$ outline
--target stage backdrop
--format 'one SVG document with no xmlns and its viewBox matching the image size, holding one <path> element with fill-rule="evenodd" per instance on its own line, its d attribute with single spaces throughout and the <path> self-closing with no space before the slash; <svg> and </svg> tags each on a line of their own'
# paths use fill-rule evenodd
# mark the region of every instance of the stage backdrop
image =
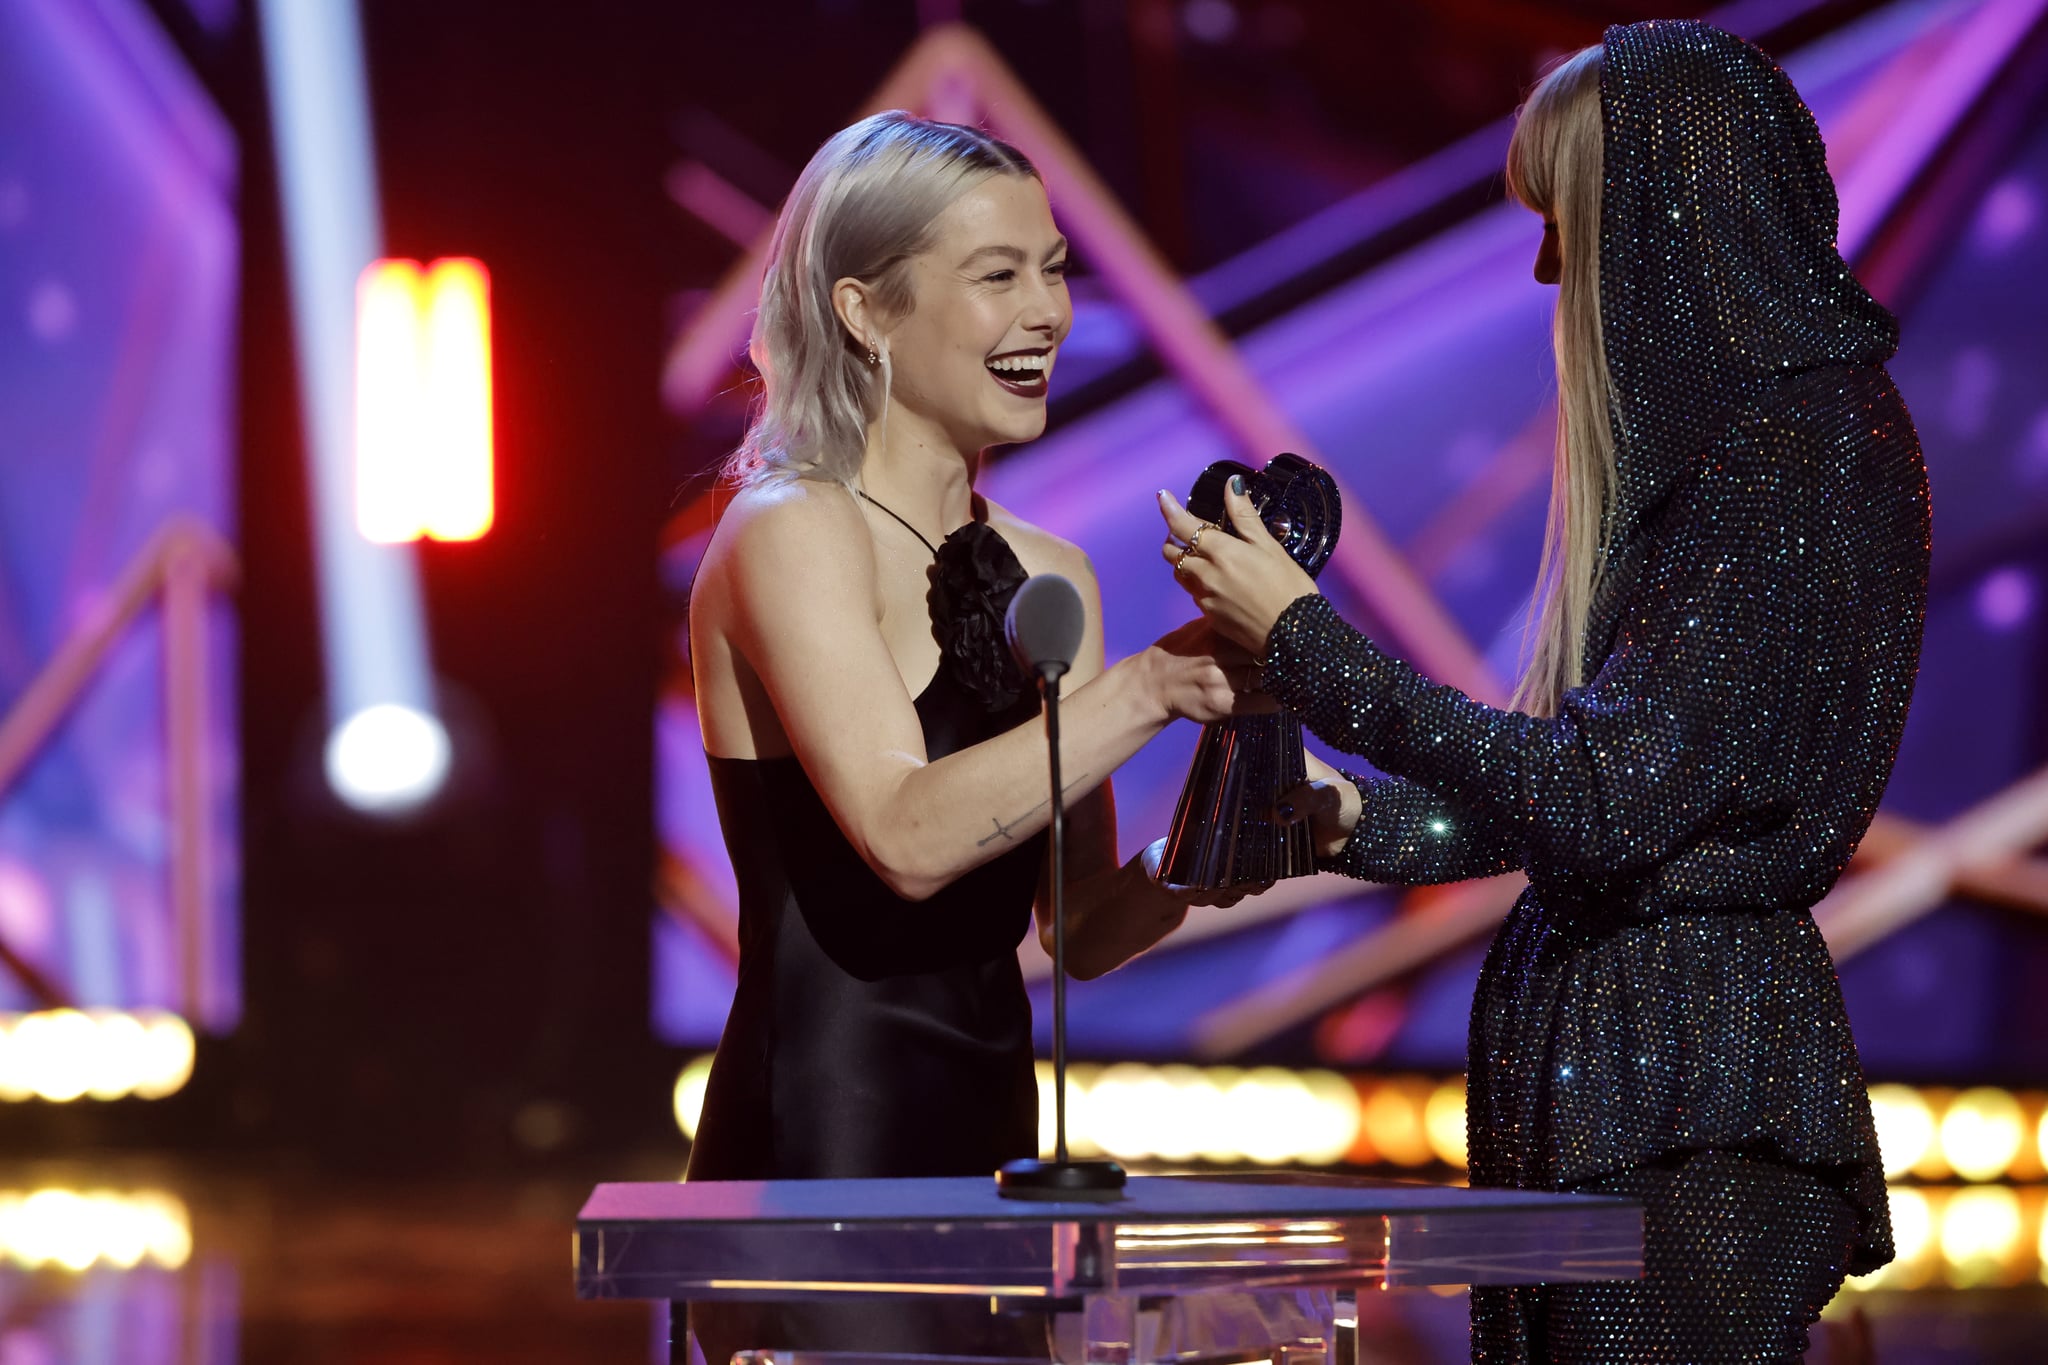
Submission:
<svg viewBox="0 0 2048 1365">
<path fill-rule="evenodd" d="M 1943 194 L 1899 198 L 1906 229 L 1856 265 L 1888 271 L 1881 293 L 1902 315 L 1905 342 L 1893 368 L 1924 437 L 1935 497 L 1936 552 L 1925 665 L 1887 810 L 1917 822 L 1938 822 L 1993 794 L 2043 762 L 2043 598 L 2048 578 L 2048 413 L 2037 380 L 2048 368 L 2038 300 L 2048 296 L 2048 129 L 2034 100 L 2031 131 L 2002 145 L 1989 172 Z M 1529 278 L 1539 227 L 1525 209 L 1497 203 L 1237 339 L 1251 369 L 1412 564 L 1500 680 L 1513 674 L 1540 542 L 1549 473 L 1552 293 Z M 1409 978 L 1340 1006 L 1244 1032 L 1220 1055 L 1217 1011 L 1352 944 L 1395 914 L 1395 893 L 1340 883 L 1262 914 L 1252 901 L 1231 917 L 1197 910 L 1187 930 L 1142 960 L 1070 993 L 1077 1053 L 1107 1060 L 1242 1055 L 1294 1062 L 1459 1071 L 1479 944 L 1440 957 Z M 1208 460 L 1244 454 L 1183 384 L 1167 379 L 1057 422 L 1047 438 L 999 457 L 984 486 L 1000 502 L 1082 544 L 1102 577 L 1111 657 L 1136 650 L 1190 613 L 1159 559 L 1153 489 L 1185 490 Z M 2023 983 L 2043 944 L 2015 912 L 1955 902 L 1849 961 L 1843 980 L 1872 1075 L 1993 1074 L 2048 1061 L 2048 1006 Z M 714 1044 L 732 991 L 731 887 L 691 708 L 685 643 L 677 638 L 658 722 L 662 908 L 655 919 L 657 1026 L 671 1042 Z M 1985 40 L 1987 5 L 1901 2 L 1877 10 L 1782 59 L 1814 110 L 1843 183 L 1955 111 L 1947 87 L 1920 75 Z M 1344 225 L 1383 223 L 1469 184 L 1475 154 L 1497 169 L 1508 135 L 1504 124 L 1189 282 L 1197 298 L 1223 312 L 1256 281 L 1313 271 L 1356 241 Z M 1165 831 L 1195 735 L 1179 726 L 1116 776 L 1126 854 Z M 1112 281 L 1096 275 L 1077 296 L 1077 326 L 1062 352 L 1061 382 L 1077 385 L 1122 363 L 1143 342 Z M 679 515 L 664 564 L 671 592 L 684 595 L 708 518 Z M 1353 620 L 1371 623 L 1356 589 L 1329 570 L 1323 588 Z M 1897 242 L 1916 236 L 1926 247 L 1904 268 Z M 1048 1010 L 1042 975 L 1034 993 L 1041 1027 Z"/>
<path fill-rule="evenodd" d="M 33 1009 L 56 998 L 87 1007 L 168 1008 L 215 1032 L 233 1026 L 239 1012 L 236 763 L 233 717 L 231 425 L 238 240 L 233 203 L 237 150 L 231 133 L 140 0 L 13 0 L 0 6 L 0 718 L 0 938 L 29 972 L 0 971 L 0 1011 Z"/>
</svg>

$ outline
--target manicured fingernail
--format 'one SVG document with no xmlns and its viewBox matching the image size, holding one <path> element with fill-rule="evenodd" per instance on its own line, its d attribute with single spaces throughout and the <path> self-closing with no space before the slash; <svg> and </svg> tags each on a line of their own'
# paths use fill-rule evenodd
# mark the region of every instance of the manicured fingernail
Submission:
<svg viewBox="0 0 2048 1365">
<path fill-rule="evenodd" d="M 1233 493 L 1241 496 L 1246 492 L 1242 475 L 1232 475 L 1230 481 L 1230 488 Z"/>
<path fill-rule="evenodd" d="M 1278 812 L 1283 820 L 1293 820 L 1295 813 L 1295 808 L 1291 802 L 1281 802 L 1278 807 Z"/>
</svg>

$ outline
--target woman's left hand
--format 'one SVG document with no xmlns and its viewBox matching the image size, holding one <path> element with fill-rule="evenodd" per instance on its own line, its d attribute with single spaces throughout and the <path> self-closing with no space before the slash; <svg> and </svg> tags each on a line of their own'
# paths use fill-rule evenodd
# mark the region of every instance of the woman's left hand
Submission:
<svg viewBox="0 0 2048 1365">
<path fill-rule="evenodd" d="M 1190 887 L 1164 881 L 1161 876 L 1168 839 L 1163 838 L 1153 841 L 1139 856 L 1138 861 L 1146 880 L 1168 895 L 1184 909 L 1191 906 L 1230 908 L 1248 896 L 1260 895 L 1272 888 L 1273 882 L 1242 883 L 1213 888 Z"/>
<path fill-rule="evenodd" d="M 1200 521 L 1166 490 L 1159 491 L 1158 502 L 1170 533 L 1161 550 L 1182 586 L 1222 634 L 1258 655 L 1263 655 L 1273 627 L 1287 607 L 1299 598 L 1318 592 L 1314 581 L 1270 534 L 1242 487 L 1241 477 L 1233 477 L 1223 497 L 1230 528 Z"/>
</svg>

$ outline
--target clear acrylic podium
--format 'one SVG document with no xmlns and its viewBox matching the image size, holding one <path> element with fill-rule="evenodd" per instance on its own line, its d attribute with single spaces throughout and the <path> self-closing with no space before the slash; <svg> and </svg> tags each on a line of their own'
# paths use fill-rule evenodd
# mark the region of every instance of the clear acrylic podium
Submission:
<svg viewBox="0 0 2048 1365">
<path fill-rule="evenodd" d="M 1412 1286 L 1537 1283 L 1635 1278 L 1641 1270 L 1641 1207 L 1622 1199 L 1295 1175 L 1134 1177 L 1121 1201 L 1040 1203 L 1002 1199 L 986 1178 L 605 1184 L 598 1186 L 577 1218 L 575 1269 L 578 1297 L 670 1302 L 672 1360 L 688 1361 L 682 1305 L 692 1302 L 946 1295 L 1034 1305 L 1047 1312 L 1058 1359 L 1104 1365 L 1267 1359 L 1279 1365 L 1354 1365 L 1357 1293 Z M 884 1359 L 827 1349 L 771 1352 L 778 1365 Z"/>
</svg>

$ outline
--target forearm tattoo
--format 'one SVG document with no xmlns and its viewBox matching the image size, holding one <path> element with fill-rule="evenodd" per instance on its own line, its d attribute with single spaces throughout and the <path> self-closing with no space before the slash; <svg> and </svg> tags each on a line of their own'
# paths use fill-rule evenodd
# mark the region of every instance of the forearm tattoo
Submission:
<svg viewBox="0 0 2048 1365">
<path fill-rule="evenodd" d="M 1049 797 L 1041 799 L 1006 823 L 991 815 L 993 831 L 979 840 L 976 847 L 985 847 L 999 839 L 1007 843 L 1017 843 L 1016 829 L 1049 805 Z M 1063 799 L 1089 781 L 1089 774 L 1084 773 L 1065 784 L 1062 790 Z"/>
</svg>

